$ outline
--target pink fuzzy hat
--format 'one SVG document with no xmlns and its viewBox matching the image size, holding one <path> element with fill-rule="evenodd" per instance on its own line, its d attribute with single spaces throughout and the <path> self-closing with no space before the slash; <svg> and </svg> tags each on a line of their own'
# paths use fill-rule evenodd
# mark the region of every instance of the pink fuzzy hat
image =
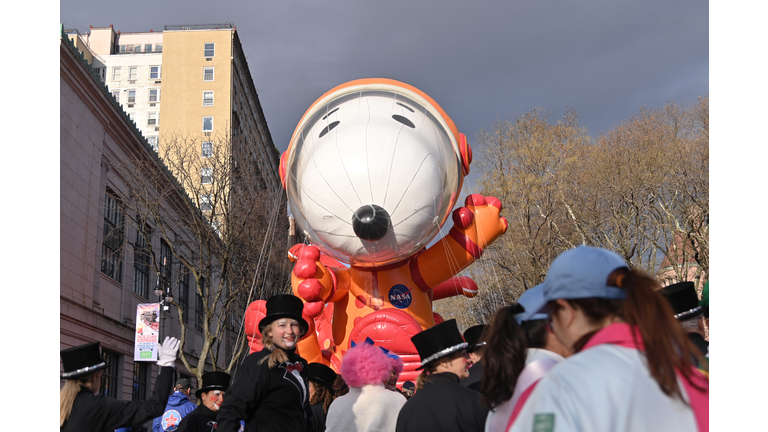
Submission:
<svg viewBox="0 0 768 432">
<path fill-rule="evenodd" d="M 351 348 L 344 356 L 342 360 L 341 373 L 342 377 L 347 384 L 352 387 L 361 387 L 365 385 L 374 384 L 382 385 L 390 377 L 390 371 L 393 366 L 390 359 L 379 347 L 365 343 L 361 343 Z"/>
</svg>

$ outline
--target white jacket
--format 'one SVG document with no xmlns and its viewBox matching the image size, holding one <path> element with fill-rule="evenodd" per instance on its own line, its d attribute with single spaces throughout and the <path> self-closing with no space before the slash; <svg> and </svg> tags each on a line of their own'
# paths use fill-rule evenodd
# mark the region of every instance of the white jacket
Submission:
<svg viewBox="0 0 768 432">
<path fill-rule="evenodd" d="M 632 432 L 654 431 L 697 432 L 697 425 L 692 409 L 678 400 L 665 395 L 645 365 L 644 354 L 635 349 L 609 344 L 601 344 L 580 352 L 555 366 L 537 385 L 509 431 L 515 432 L 548 431 L 613 432 L 617 431 Z M 681 391 L 687 396 L 681 382 Z"/>
<path fill-rule="evenodd" d="M 528 348 L 526 355 L 525 367 L 518 378 L 512 397 L 508 400 L 498 405 L 495 409 L 490 411 L 486 420 L 484 432 L 504 432 L 510 417 L 521 394 L 531 385 L 541 378 L 552 368 L 552 364 L 561 362 L 565 358 L 558 354 L 548 350 L 537 348 Z"/>
<path fill-rule="evenodd" d="M 398 415 L 402 407 L 406 402 L 406 398 L 400 393 L 388 390 L 382 385 L 366 385 L 362 387 L 351 387 L 348 393 L 335 399 L 329 407 L 326 418 L 326 431 L 333 432 L 354 432 L 395 431 Z"/>
</svg>

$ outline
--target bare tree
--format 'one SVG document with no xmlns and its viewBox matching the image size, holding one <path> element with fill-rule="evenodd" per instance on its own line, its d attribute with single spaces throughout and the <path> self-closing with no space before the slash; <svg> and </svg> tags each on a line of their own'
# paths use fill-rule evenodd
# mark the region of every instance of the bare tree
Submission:
<svg viewBox="0 0 768 432">
<path fill-rule="evenodd" d="M 127 204 L 139 233 L 144 237 L 144 253 L 162 288 L 174 294 L 173 302 L 180 327 L 180 358 L 189 371 L 201 379 L 207 362 L 213 370 L 231 370 L 248 350 L 245 337 L 241 334 L 243 313 L 250 301 L 289 290 L 290 270 L 287 260 L 285 200 L 283 192 L 268 190 L 252 154 L 246 151 L 248 144 L 243 138 L 198 136 L 167 133 L 160 142 L 158 160 L 134 160 L 118 168 L 130 191 L 130 200 Z M 184 349 L 192 326 L 202 334 L 202 344 L 195 366 Z M 180 269 L 172 281 L 168 276 L 168 253 Z M 158 235 L 168 252 L 154 248 L 150 239 L 153 234 Z M 194 301 L 189 298 L 190 281 L 194 281 Z"/>
<path fill-rule="evenodd" d="M 545 113 L 535 110 L 508 121 L 494 123 L 490 131 L 481 131 L 476 139 L 477 163 L 482 173 L 479 183 L 480 193 L 498 197 L 504 205 L 503 213 L 510 224 L 507 233 L 496 241 L 469 271 L 481 289 L 474 299 L 457 298 L 437 304 L 436 310 L 447 316 L 456 316 L 466 327 L 484 321 L 499 307 L 516 300 L 522 292 L 542 282 L 553 259 L 564 250 L 582 244 L 609 248 L 622 255 L 631 266 L 649 272 L 663 281 L 696 280 L 700 288 L 708 278 L 709 203 L 708 100 L 706 96 L 687 108 L 671 102 L 661 109 L 640 109 L 637 114 L 596 139 L 591 139 L 579 125 L 576 113 L 568 110 L 561 121 L 552 124 Z"/>
</svg>

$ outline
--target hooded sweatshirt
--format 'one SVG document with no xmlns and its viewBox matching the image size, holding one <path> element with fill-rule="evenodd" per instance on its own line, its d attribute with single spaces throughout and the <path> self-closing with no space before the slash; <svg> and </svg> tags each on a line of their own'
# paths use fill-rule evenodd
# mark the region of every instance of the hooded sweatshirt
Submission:
<svg viewBox="0 0 768 432">
<path fill-rule="evenodd" d="M 177 430 L 179 424 L 183 418 L 197 407 L 196 404 L 190 401 L 187 395 L 179 391 L 175 391 L 169 398 L 163 415 L 154 419 L 153 424 L 153 432 L 172 432 Z"/>
</svg>

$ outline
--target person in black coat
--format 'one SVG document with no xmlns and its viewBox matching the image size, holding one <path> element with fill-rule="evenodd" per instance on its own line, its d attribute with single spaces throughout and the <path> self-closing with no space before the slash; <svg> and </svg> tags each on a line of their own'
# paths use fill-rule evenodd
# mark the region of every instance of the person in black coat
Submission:
<svg viewBox="0 0 768 432">
<path fill-rule="evenodd" d="M 279 295 L 271 298 L 266 302 L 267 314 L 259 323 L 259 330 L 262 335 L 263 350 L 249 355 L 237 370 L 234 382 L 227 392 L 226 397 L 218 413 L 218 432 L 237 432 L 240 427 L 240 419 L 245 421 L 245 429 L 249 431 L 290 431 L 303 432 L 311 428 L 311 415 L 309 405 L 307 362 L 295 352 L 297 341 L 309 331 L 307 321 L 302 318 L 303 302 L 297 297 L 290 295 Z"/>
<path fill-rule="evenodd" d="M 482 364 L 483 349 L 486 344 L 482 337 L 483 332 L 487 325 L 477 325 L 467 329 L 463 335 L 465 340 L 468 344 L 467 349 L 472 364 L 469 370 L 469 376 L 461 381 L 462 385 L 476 391 L 481 392 L 482 379 L 483 375 L 483 362 Z"/>
<path fill-rule="evenodd" d="M 325 431 L 326 416 L 329 406 L 334 399 L 333 385 L 336 379 L 337 374 L 332 368 L 321 363 L 309 363 L 308 367 L 310 402 L 310 406 L 312 413 L 312 423 L 313 427 L 316 432 L 321 432 Z"/>
<path fill-rule="evenodd" d="M 420 355 L 423 372 L 418 378 L 417 391 L 405 404 L 398 415 L 396 431 L 401 432 L 459 431 L 464 432 L 483 431 L 489 409 L 480 403 L 481 394 L 461 385 L 459 380 L 468 376 L 468 356 L 466 349 L 468 345 L 459 332 L 455 320 L 447 320 L 410 338 Z"/>
<path fill-rule="evenodd" d="M 60 377 L 67 380 L 60 393 L 60 432 L 109 431 L 143 423 L 162 414 L 172 390 L 174 375 L 174 365 L 179 345 L 178 339 L 166 337 L 164 342 L 158 349 L 158 359 L 157 364 L 161 366 L 161 372 L 156 382 L 154 391 L 150 399 L 143 401 L 123 402 L 98 393 L 100 389 L 102 370 L 108 366 L 100 357 L 100 342 L 95 342 L 78 346 L 61 351 L 62 362 L 64 371 Z"/>
<path fill-rule="evenodd" d="M 200 405 L 183 418 L 178 428 L 177 432 L 217 432 L 217 415 L 224 398 L 225 393 L 230 385 L 231 376 L 227 373 L 218 371 L 204 373 L 202 377 L 202 385 L 195 393 L 197 399 L 201 401 Z"/>
<path fill-rule="evenodd" d="M 667 300 L 672 307 L 676 318 L 686 332 L 688 337 L 698 349 L 702 356 L 708 357 L 708 342 L 704 338 L 704 309 L 701 305 L 693 282 L 680 282 L 665 287 L 659 290 L 659 291 Z M 700 362 L 696 360 L 697 365 Z"/>
</svg>

